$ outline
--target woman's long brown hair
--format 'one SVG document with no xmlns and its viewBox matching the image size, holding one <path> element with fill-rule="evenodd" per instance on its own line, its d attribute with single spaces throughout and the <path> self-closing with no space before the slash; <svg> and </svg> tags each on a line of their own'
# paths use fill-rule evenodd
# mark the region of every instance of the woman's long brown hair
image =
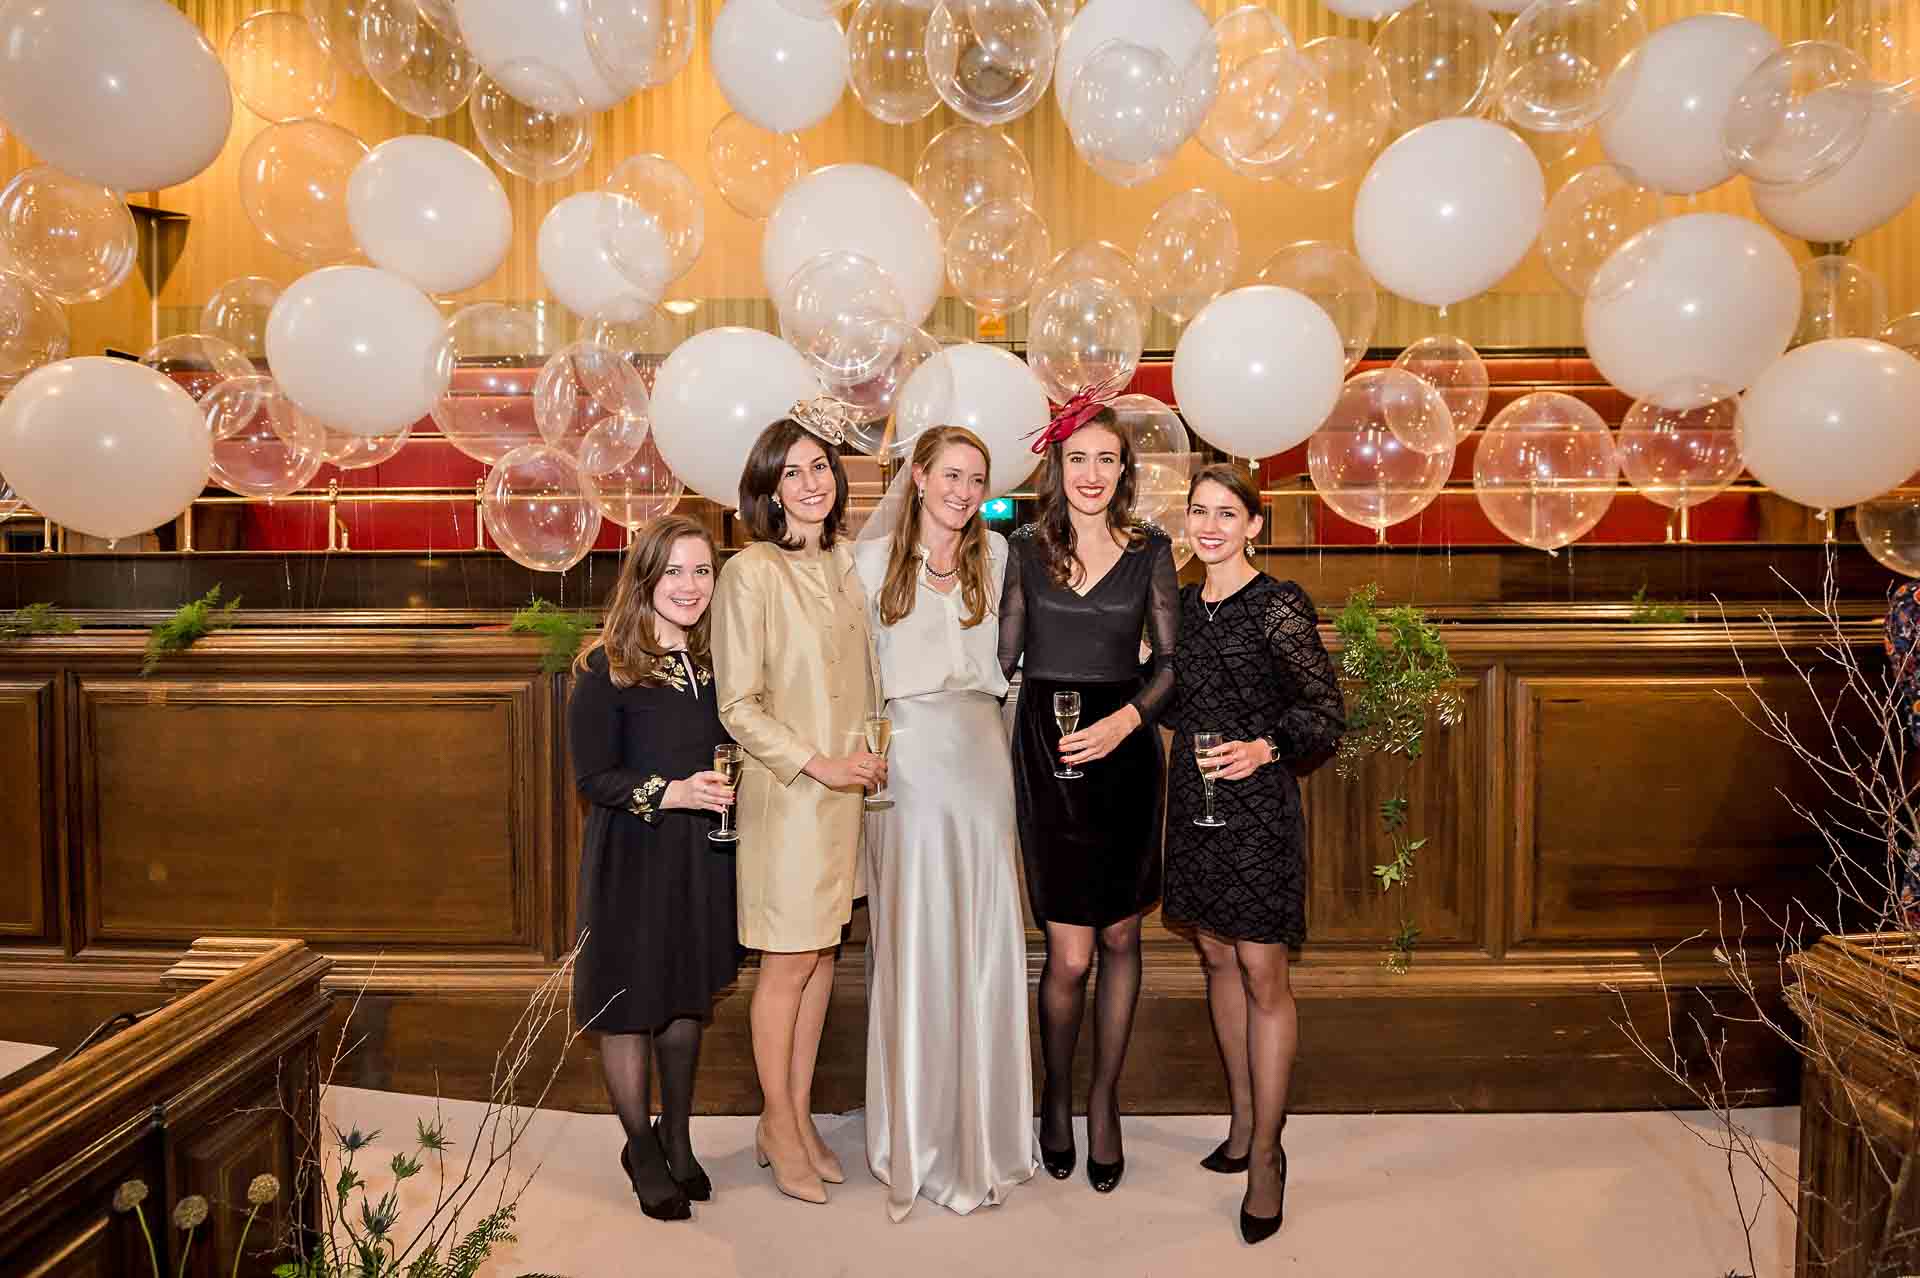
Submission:
<svg viewBox="0 0 1920 1278">
<path fill-rule="evenodd" d="M 1050 580 L 1059 588 L 1072 589 L 1080 570 L 1075 533 L 1071 521 L 1071 507 L 1065 491 L 1064 454 L 1067 441 L 1056 442 L 1048 446 L 1038 486 L 1039 506 L 1035 533 Z M 1104 428 L 1119 440 L 1121 469 L 1106 515 L 1107 528 L 1125 540 L 1128 550 L 1138 547 L 1146 538 L 1146 530 L 1132 519 L 1135 485 L 1132 441 L 1109 406 L 1100 410 L 1079 429 Z"/>
<path fill-rule="evenodd" d="M 892 534 L 888 565 L 880 594 L 879 613 L 883 625 L 892 626 L 911 613 L 916 602 L 919 572 L 918 540 L 921 505 L 920 488 L 909 481 L 906 496 Z M 977 626 L 988 614 L 990 570 L 986 529 L 980 512 L 976 510 L 961 533 L 956 565 L 960 574 L 960 594 L 967 609 L 962 628 Z M 929 471 L 942 450 L 950 445 L 962 445 L 978 451 L 990 474 L 992 457 L 983 441 L 971 431 L 958 426 L 938 426 L 921 433 L 912 456 L 912 465 Z"/>
<path fill-rule="evenodd" d="M 655 632 L 654 594 L 668 567 L 674 545 L 682 539 L 697 538 L 708 545 L 717 575 L 719 555 L 709 530 L 685 516 L 666 515 L 649 522 L 640 531 L 625 556 L 600 633 L 575 657 L 574 671 L 584 671 L 594 650 L 605 649 L 610 679 L 617 688 L 659 686 L 665 680 L 656 672 L 660 659 L 669 651 L 660 644 Z M 710 607 L 689 631 L 686 652 L 703 667 L 711 666 Z"/>
</svg>

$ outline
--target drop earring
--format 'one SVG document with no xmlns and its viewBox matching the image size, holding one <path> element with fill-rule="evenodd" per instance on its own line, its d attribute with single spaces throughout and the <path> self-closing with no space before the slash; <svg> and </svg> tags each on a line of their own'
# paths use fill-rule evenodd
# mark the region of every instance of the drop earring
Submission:
<svg viewBox="0 0 1920 1278">
<path fill-rule="evenodd" d="M 777 509 L 783 509 L 783 507 L 780 499 L 776 494 L 771 497 L 772 504 Z"/>
</svg>

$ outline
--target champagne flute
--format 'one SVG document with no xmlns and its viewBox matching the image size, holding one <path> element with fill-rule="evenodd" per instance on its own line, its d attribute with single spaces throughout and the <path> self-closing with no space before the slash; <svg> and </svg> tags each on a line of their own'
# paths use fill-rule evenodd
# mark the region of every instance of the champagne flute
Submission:
<svg viewBox="0 0 1920 1278">
<path fill-rule="evenodd" d="M 884 715 L 874 715 L 865 719 L 863 728 L 866 745 L 870 752 L 884 758 L 890 746 L 891 734 L 891 721 Z M 867 809 L 883 809 L 891 807 L 893 802 L 884 788 L 865 798 L 864 805 Z"/>
<path fill-rule="evenodd" d="M 725 777 L 729 785 L 737 787 L 743 755 L 743 747 L 732 743 L 723 743 L 715 746 L 713 760 L 713 770 Z M 739 836 L 731 824 L 733 804 L 721 812 L 721 820 L 718 829 L 708 833 L 707 838 L 711 841 L 721 843 L 737 842 Z"/>
<path fill-rule="evenodd" d="M 1080 694 L 1076 691 L 1058 691 L 1053 694 L 1053 707 L 1054 715 L 1062 737 L 1073 733 L 1079 725 L 1080 715 Z M 1063 769 L 1056 765 L 1053 775 L 1060 779 L 1075 779 L 1084 777 L 1084 772 L 1070 767 Z"/>
<path fill-rule="evenodd" d="M 1223 745 L 1225 741 L 1223 734 L 1216 732 L 1196 732 L 1193 737 L 1196 760 L 1203 784 L 1204 798 L 1203 814 L 1193 820 L 1192 825 L 1205 828 L 1220 828 L 1229 824 L 1226 820 L 1217 816 L 1214 811 L 1214 794 L 1216 782 L 1212 769 L 1215 765 L 1206 757 L 1211 751 Z"/>
</svg>

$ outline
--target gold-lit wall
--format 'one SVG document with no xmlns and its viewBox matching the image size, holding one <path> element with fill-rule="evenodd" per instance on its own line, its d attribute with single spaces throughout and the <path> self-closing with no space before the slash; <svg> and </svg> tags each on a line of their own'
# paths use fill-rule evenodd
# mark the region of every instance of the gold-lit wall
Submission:
<svg viewBox="0 0 1920 1278">
<path fill-rule="evenodd" d="M 701 187 L 706 213 L 706 250 L 675 293 L 704 301 L 694 326 L 760 320 L 765 292 L 759 269 L 760 224 L 737 214 L 720 199 L 707 171 L 706 143 L 711 127 L 729 112 L 709 66 L 706 36 L 720 0 L 699 0 L 701 33 L 692 62 L 674 81 L 596 117 L 593 158 L 572 178 L 539 186 L 501 171 L 518 223 L 513 250 L 496 276 L 458 299 L 545 299 L 533 249 L 540 219 L 560 198 L 596 186 L 618 162 L 637 153 L 657 151 L 677 161 Z M 1200 185 L 1220 195 L 1234 213 L 1241 246 L 1240 280 L 1247 281 L 1274 250 L 1312 237 L 1351 245 L 1352 180 L 1328 192 L 1308 192 L 1233 175 L 1196 144 L 1188 144 L 1167 173 L 1136 188 L 1118 188 L 1097 177 L 1074 153 L 1050 93 L 1040 108 L 1008 128 L 1036 173 L 1039 212 L 1047 219 L 1057 249 L 1098 237 L 1130 249 L 1155 209 L 1173 192 Z M 200 303 L 225 280 L 254 273 L 287 284 L 308 267 L 265 242 L 238 206 L 239 156 L 265 124 L 237 105 L 232 136 L 216 164 L 189 184 L 155 193 L 158 204 L 191 217 L 184 248 L 151 295 L 142 277 L 102 303 L 73 309 L 77 353 L 108 343 L 132 347 L 154 335 L 191 328 Z M 1493 293 L 1454 308 L 1444 322 L 1430 309 L 1383 294 L 1376 343 L 1394 346 L 1444 328 L 1487 348 L 1579 344 L 1578 305 L 1551 279 L 1537 248 Z M 910 179 L 925 143 L 958 118 L 944 108 L 912 127 L 884 125 L 866 114 L 849 92 L 834 115 L 802 137 L 812 164 L 859 159 Z M 328 116 L 372 144 L 407 131 L 446 137 L 484 156 L 465 111 L 434 123 L 407 116 L 383 97 L 368 78 L 347 79 Z M 1920 256 L 1912 210 L 1855 246 L 1855 259 L 1879 273 L 1889 289 L 1893 314 L 1920 309 Z M 1826 6 L 1813 0 L 1755 0 L 1743 5 L 1703 0 L 1648 0 L 1642 7 L 1652 28 L 1699 11 L 1739 9 L 1788 41 L 1813 36 Z M 1286 0 L 1276 7 L 1300 41 L 1327 34 L 1370 39 L 1375 25 L 1338 19 L 1317 0 Z M 239 22 L 272 4 L 260 0 L 174 0 L 221 50 Z M 1537 139 L 1551 189 L 1603 156 L 1590 138 L 1567 156 L 1553 138 Z M 1669 211 L 1721 210 L 1754 216 L 1743 183 L 1738 181 L 1698 198 L 1669 200 Z M 949 336 L 965 332 L 970 312 L 949 299 L 936 320 Z M 1171 346 L 1178 332 L 1158 316 L 1149 345 Z M 8 142 L 4 157 L 8 173 L 30 161 L 16 142 Z M 1203 0 L 1202 7 L 1218 17 L 1237 0 Z M 1807 256 L 1805 245 L 1788 242 L 1797 257 Z"/>
</svg>

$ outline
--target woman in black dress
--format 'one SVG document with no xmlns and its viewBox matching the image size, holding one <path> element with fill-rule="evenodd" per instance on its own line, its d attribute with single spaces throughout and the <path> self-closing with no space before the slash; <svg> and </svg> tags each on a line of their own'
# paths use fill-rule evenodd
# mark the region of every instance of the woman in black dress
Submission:
<svg viewBox="0 0 1920 1278">
<path fill-rule="evenodd" d="M 1165 916 L 1194 927 L 1205 965 L 1212 1021 L 1228 1078 L 1232 1115 L 1228 1137 L 1201 1165 L 1219 1173 L 1249 1173 L 1239 1226 L 1247 1243 L 1259 1242 L 1279 1228 L 1284 1200 L 1287 1161 L 1280 1140 L 1298 1029 L 1287 956 L 1305 937 L 1305 827 L 1298 778 L 1331 757 L 1344 730 L 1344 708 L 1336 673 L 1318 634 L 1315 606 L 1297 584 L 1277 581 L 1252 567 L 1250 542 L 1262 525 L 1258 495 L 1239 470 L 1220 464 L 1200 471 L 1189 488 L 1188 538 L 1206 569 L 1205 583 L 1182 589 L 1177 673 L 1178 696 L 1166 719 L 1174 733 L 1167 832 Z M 1194 824 L 1204 811 L 1204 787 L 1194 745 L 1195 733 L 1219 733 L 1223 741 L 1204 761 L 1215 779 L 1214 813 L 1226 823 L 1213 829 Z"/>
<path fill-rule="evenodd" d="M 577 658 L 568 729 L 577 786 L 592 806 L 585 826 L 579 896 L 583 948 L 575 967 L 574 1006 L 597 1035 L 607 1091 L 628 1138 L 620 1161 L 645 1214 L 660 1220 L 687 1219 L 690 1201 L 707 1201 L 712 1185 L 690 1149 L 689 1120 L 702 1028 L 716 996 L 737 974 L 735 867 L 730 845 L 706 838 L 732 799 L 732 787 L 713 767 L 715 747 L 728 739 L 720 724 L 711 672 L 707 611 L 716 578 L 714 544 L 705 529 L 683 517 L 665 517 L 644 527 L 625 557 L 601 633 Z M 650 1127 L 651 1063 L 658 1060 L 661 1121 Z"/>
<path fill-rule="evenodd" d="M 1009 677 L 1025 658 L 1013 746 L 1016 808 L 1031 911 L 1045 929 L 1047 948 L 1038 1001 L 1044 1067 L 1039 1144 L 1048 1173 L 1063 1179 L 1073 1170 L 1072 1071 L 1094 949 L 1099 948 L 1092 1081 L 1088 1104 L 1088 1176 L 1096 1191 L 1111 1192 L 1125 1171 L 1117 1091 L 1140 987 L 1140 916 L 1160 898 L 1163 763 L 1153 723 L 1171 693 L 1178 596 L 1170 540 L 1163 531 L 1132 521 L 1132 448 L 1111 410 L 1081 402 L 1062 411 L 1035 448 L 1044 448 L 1039 518 L 1011 535 L 1001 614 L 999 660 Z M 1063 736 L 1055 717 L 1055 692 L 1079 694 L 1078 729 Z M 1139 652 L 1144 630 L 1154 651 L 1151 673 L 1143 674 Z M 1061 780 L 1064 769 L 1085 775 Z"/>
</svg>

